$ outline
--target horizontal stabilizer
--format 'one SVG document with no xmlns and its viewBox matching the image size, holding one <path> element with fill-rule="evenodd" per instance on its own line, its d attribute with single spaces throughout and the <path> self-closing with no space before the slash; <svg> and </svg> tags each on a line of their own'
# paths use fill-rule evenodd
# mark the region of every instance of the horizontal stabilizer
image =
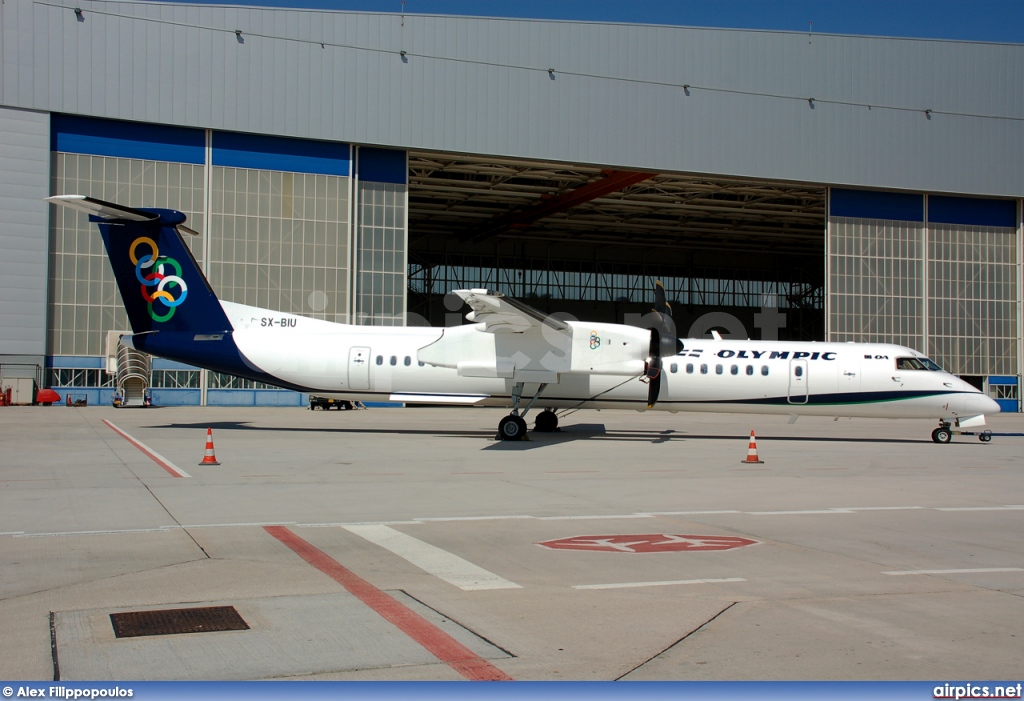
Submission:
<svg viewBox="0 0 1024 701">
<path fill-rule="evenodd" d="M 84 212 L 88 214 L 106 219 L 137 221 L 157 221 L 161 216 L 152 212 L 147 212 L 100 200 L 82 195 L 60 195 L 46 198 L 51 203 Z"/>
</svg>

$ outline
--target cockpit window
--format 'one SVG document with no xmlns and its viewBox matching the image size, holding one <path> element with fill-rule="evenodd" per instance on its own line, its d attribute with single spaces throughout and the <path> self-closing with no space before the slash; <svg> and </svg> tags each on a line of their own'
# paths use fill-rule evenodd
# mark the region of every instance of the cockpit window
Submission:
<svg viewBox="0 0 1024 701">
<path fill-rule="evenodd" d="M 910 357 L 900 357 L 896 359 L 896 368 L 899 370 L 926 370 L 925 366 L 918 358 Z"/>
<path fill-rule="evenodd" d="M 896 360 L 896 369 L 901 370 L 923 370 L 943 372 L 942 368 L 930 359 L 923 357 L 898 357 Z"/>
</svg>

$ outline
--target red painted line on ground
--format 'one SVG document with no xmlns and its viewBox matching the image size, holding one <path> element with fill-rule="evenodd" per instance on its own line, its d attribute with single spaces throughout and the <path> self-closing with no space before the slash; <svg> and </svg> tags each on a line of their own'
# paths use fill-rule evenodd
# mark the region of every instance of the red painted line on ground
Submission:
<svg viewBox="0 0 1024 701">
<path fill-rule="evenodd" d="M 597 473 L 600 471 L 592 470 L 566 470 L 562 471 L 546 471 L 545 474 L 559 474 L 582 473 Z"/>
<path fill-rule="evenodd" d="M 174 465 L 154 451 L 137 440 L 109 421 L 103 419 L 103 423 L 113 430 L 174 477 L 179 478 L 190 477 L 190 475 Z"/>
<path fill-rule="evenodd" d="M 475 681 L 512 681 L 513 679 L 440 629 L 381 590 L 359 577 L 322 551 L 296 535 L 285 526 L 264 526 L 265 531 L 283 543 L 308 563 L 336 581 L 352 594 L 423 647 L 437 658 L 468 679 Z"/>
</svg>

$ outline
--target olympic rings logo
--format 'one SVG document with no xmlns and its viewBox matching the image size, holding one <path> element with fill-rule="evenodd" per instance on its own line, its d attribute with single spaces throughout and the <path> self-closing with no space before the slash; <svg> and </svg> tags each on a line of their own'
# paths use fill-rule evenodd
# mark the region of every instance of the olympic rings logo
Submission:
<svg viewBox="0 0 1024 701">
<path fill-rule="evenodd" d="M 601 340 L 599 336 L 596 331 L 592 331 L 590 335 L 590 347 L 592 350 L 598 348 L 601 344 Z"/>
<path fill-rule="evenodd" d="M 174 258 L 160 257 L 158 246 L 155 241 L 147 237 L 140 237 L 133 242 L 129 250 L 130 259 L 135 266 L 135 274 L 141 285 L 141 295 L 148 304 L 148 313 L 154 321 L 165 322 L 173 316 L 176 308 L 184 302 L 187 296 L 188 288 L 181 276 L 182 270 L 180 265 Z M 157 301 L 168 310 L 160 315 L 154 309 L 154 305 Z M 140 246 L 149 247 L 149 253 L 140 257 L 137 252 Z M 172 268 L 175 274 L 169 274 Z"/>
</svg>

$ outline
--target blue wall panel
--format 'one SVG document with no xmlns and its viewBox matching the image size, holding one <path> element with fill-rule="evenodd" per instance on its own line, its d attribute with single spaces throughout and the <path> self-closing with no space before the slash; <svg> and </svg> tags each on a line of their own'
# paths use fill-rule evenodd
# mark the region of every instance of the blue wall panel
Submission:
<svg viewBox="0 0 1024 701">
<path fill-rule="evenodd" d="M 842 217 L 924 222 L 924 197 L 919 194 L 887 192 L 864 190 L 851 190 L 835 188 L 831 190 L 829 216 Z"/>
<path fill-rule="evenodd" d="M 376 182 L 396 184 L 407 184 L 407 171 L 406 152 L 401 150 L 361 147 L 359 151 L 358 174 L 360 181 Z"/>
<path fill-rule="evenodd" d="M 78 369 L 103 369 L 107 366 L 105 357 L 93 356 L 47 356 L 45 365 L 49 368 L 59 369 L 63 368 Z"/>
<path fill-rule="evenodd" d="M 928 198 L 928 222 L 975 226 L 1016 228 L 1017 224 L 1017 200 L 1009 200 L 957 197 L 935 195 Z"/>
<path fill-rule="evenodd" d="M 152 391 L 152 400 L 154 406 L 199 406 L 201 401 L 201 393 L 199 389 L 154 388 Z"/>
<path fill-rule="evenodd" d="M 212 160 L 214 166 L 220 166 L 344 176 L 350 175 L 350 147 L 346 143 L 313 141 L 227 132 L 214 132 Z"/>
<path fill-rule="evenodd" d="M 54 114 L 51 121 L 51 149 L 55 151 L 123 158 L 199 164 L 205 163 L 205 134 L 203 130 L 113 120 L 109 120 Z"/>
</svg>

